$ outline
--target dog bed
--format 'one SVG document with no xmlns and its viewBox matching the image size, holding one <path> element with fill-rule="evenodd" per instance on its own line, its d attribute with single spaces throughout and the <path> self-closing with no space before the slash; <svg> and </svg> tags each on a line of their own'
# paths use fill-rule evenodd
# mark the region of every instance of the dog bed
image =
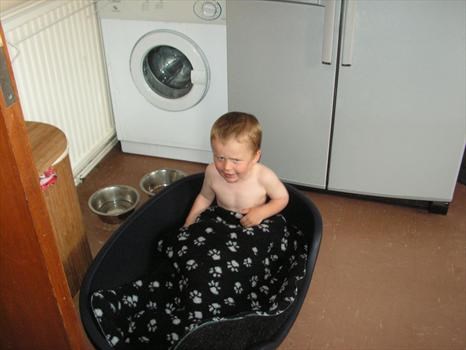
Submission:
<svg viewBox="0 0 466 350">
<path fill-rule="evenodd" d="M 150 200 L 129 218 L 110 238 L 91 265 L 83 281 L 80 296 L 80 311 L 85 330 L 93 344 L 99 349 L 272 349 L 277 347 L 287 334 L 297 315 L 307 292 L 316 260 L 322 233 L 322 224 L 320 214 L 311 201 L 293 186 L 286 184 L 291 199 L 281 215 L 275 216 L 252 228 L 241 228 L 239 215 L 214 206 L 203 213 L 197 222 L 188 228 L 180 228 L 202 184 L 203 173 L 179 180 Z"/>
</svg>

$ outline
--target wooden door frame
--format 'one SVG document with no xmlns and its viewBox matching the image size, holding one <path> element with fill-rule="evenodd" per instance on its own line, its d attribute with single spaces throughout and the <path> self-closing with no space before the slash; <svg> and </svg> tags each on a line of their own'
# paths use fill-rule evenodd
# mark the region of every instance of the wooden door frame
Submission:
<svg viewBox="0 0 466 350">
<path fill-rule="evenodd" d="M 9 76 L 15 97 L 13 102 L 8 105 L 0 85 L 0 158 L 2 166 L 0 174 L 0 349 L 89 349 L 89 344 L 85 335 L 69 289 L 54 237 L 52 226 L 40 185 L 37 171 L 33 159 L 8 52 L 3 29 L 0 22 L 0 55 L 4 55 Z"/>
</svg>

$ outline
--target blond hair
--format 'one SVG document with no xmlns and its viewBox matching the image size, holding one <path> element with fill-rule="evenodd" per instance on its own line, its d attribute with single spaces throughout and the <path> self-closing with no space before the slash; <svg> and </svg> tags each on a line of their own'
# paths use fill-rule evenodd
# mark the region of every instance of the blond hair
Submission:
<svg viewBox="0 0 466 350">
<path fill-rule="evenodd" d="M 217 119 L 214 123 L 211 129 L 211 141 L 216 140 L 223 142 L 230 140 L 232 138 L 239 142 L 246 141 L 250 146 L 253 152 L 256 152 L 260 150 L 262 137 L 262 130 L 259 122 L 256 117 L 250 114 L 241 112 L 228 112 Z"/>
</svg>

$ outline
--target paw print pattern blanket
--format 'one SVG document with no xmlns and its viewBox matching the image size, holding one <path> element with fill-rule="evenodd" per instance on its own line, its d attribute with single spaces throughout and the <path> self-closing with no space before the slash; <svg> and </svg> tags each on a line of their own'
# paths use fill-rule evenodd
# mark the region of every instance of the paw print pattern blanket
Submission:
<svg viewBox="0 0 466 350">
<path fill-rule="evenodd" d="M 304 236 L 298 229 L 288 224 L 282 215 L 276 215 L 251 228 L 243 228 L 239 222 L 242 215 L 214 206 L 205 211 L 192 226 L 164 235 L 158 243 L 155 254 L 158 258 L 158 268 L 152 274 L 110 290 L 97 290 L 91 296 L 91 303 L 94 315 L 109 344 L 116 349 L 175 349 L 188 334 L 204 324 L 242 318 L 250 316 L 272 317 L 281 313 L 293 303 L 298 292 L 296 282 L 304 277 L 308 247 L 304 241 Z"/>
</svg>

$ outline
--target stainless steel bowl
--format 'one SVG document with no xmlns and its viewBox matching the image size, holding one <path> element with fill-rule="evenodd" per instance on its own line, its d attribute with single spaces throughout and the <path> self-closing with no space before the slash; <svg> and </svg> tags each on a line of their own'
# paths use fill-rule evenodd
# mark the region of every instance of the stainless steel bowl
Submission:
<svg viewBox="0 0 466 350">
<path fill-rule="evenodd" d="M 115 185 L 100 189 L 91 195 L 88 201 L 88 205 L 91 211 L 100 217 L 104 222 L 111 223 L 118 223 L 125 219 L 135 208 L 140 200 L 140 196 L 137 190 L 131 186 L 121 185 Z"/>
<path fill-rule="evenodd" d="M 141 178 L 140 183 L 140 187 L 142 191 L 151 196 L 155 195 L 157 193 L 165 187 L 180 179 L 185 177 L 187 175 L 182 171 L 174 169 L 159 169 L 146 174 Z"/>
</svg>

